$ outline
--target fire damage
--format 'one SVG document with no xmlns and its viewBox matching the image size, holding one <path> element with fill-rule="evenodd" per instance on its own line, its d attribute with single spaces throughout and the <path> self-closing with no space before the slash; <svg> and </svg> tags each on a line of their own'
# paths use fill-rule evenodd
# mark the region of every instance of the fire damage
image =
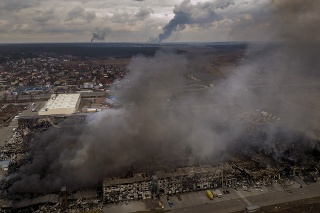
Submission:
<svg viewBox="0 0 320 213">
<path fill-rule="evenodd" d="M 186 163 L 182 160 L 174 163 L 169 160 L 162 159 L 161 156 L 150 156 L 142 163 L 136 162 L 130 167 L 116 174 L 110 174 L 98 183 L 86 186 L 63 186 L 47 193 L 43 192 L 30 192 L 14 193 L 10 192 L 10 188 L 20 177 L 14 175 L 19 168 L 33 161 L 32 147 L 35 142 L 43 133 L 53 129 L 60 134 L 87 122 L 87 115 L 79 114 L 70 116 L 49 116 L 27 117 L 19 118 L 19 126 L 15 131 L 13 137 L 1 148 L 0 161 L 11 159 L 9 166 L 1 183 L 1 211 L 6 212 L 65 212 L 102 211 L 103 205 L 149 198 L 156 198 L 162 195 L 169 195 L 185 193 L 207 189 L 212 189 L 233 187 L 234 188 L 241 187 L 248 190 L 265 186 L 271 187 L 277 185 L 287 190 L 291 180 L 298 179 L 305 183 L 316 182 L 319 175 L 320 164 L 319 141 L 307 137 L 304 133 L 296 131 L 288 132 L 278 127 L 276 133 L 271 137 L 266 133 L 268 126 L 265 120 L 265 116 L 257 117 L 256 122 L 266 124 L 248 128 L 246 134 L 233 144 L 229 144 L 226 151 L 213 159 L 200 160 L 194 164 Z M 76 145 L 72 140 L 63 145 L 68 149 Z M 268 140 L 268 145 L 263 144 Z M 47 171 L 43 171 L 45 176 Z"/>
<path fill-rule="evenodd" d="M 89 210 L 98 211 L 102 209 L 102 202 L 99 194 L 99 190 L 93 189 L 83 189 L 71 192 L 65 187 L 61 187 L 61 190 L 54 193 L 29 193 L 11 194 L 8 190 L 16 178 L 8 178 L 13 174 L 22 166 L 29 163 L 33 160 L 30 148 L 36 139 L 44 132 L 50 128 L 61 129 L 61 131 L 65 131 L 66 129 L 83 123 L 85 119 L 85 115 L 75 115 L 71 117 L 67 116 L 50 116 L 26 117 L 19 119 L 19 126 L 15 131 L 13 136 L 2 148 L 1 146 L 0 160 L 11 159 L 9 167 L 5 174 L 5 178 L 1 182 L 1 189 L 0 206 L 1 212 L 51 212 L 75 210 L 80 211 L 87 211 Z M 72 143 L 68 143 L 65 147 L 72 146 Z"/>
</svg>

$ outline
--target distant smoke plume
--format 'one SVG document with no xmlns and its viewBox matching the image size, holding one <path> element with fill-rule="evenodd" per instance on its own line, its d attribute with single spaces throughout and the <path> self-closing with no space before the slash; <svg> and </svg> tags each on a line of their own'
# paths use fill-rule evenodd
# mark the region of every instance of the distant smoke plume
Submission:
<svg viewBox="0 0 320 213">
<path fill-rule="evenodd" d="M 105 33 L 103 32 L 101 33 L 93 33 L 93 35 L 91 41 L 91 42 L 96 41 L 104 41 L 105 39 Z"/>
<path fill-rule="evenodd" d="M 93 33 L 92 34 L 91 42 L 96 41 L 104 41 L 106 36 L 109 32 L 111 30 L 106 29 L 102 30 L 98 28 L 97 28 L 95 32 Z"/>
<path fill-rule="evenodd" d="M 176 5 L 173 11 L 175 15 L 173 19 L 163 28 L 163 33 L 159 34 L 159 36 L 155 38 L 150 38 L 148 42 L 161 42 L 166 39 L 169 38 L 174 31 L 181 31 L 185 29 L 187 25 L 202 25 L 209 24 L 222 18 L 215 12 L 218 10 L 222 10 L 226 8 L 235 3 L 233 0 L 218 0 L 211 2 L 198 2 L 197 4 L 193 4 L 188 0 L 184 0 L 180 5 Z"/>
<path fill-rule="evenodd" d="M 320 33 L 317 27 L 319 22 L 319 1 L 283 0 L 271 2 L 272 14 L 268 28 L 278 43 L 271 45 L 252 45 L 242 63 L 225 79 L 215 83 L 214 92 L 205 85 L 198 85 L 197 89 L 192 89 L 185 78 L 189 63 L 187 57 L 169 52 L 160 51 L 153 57 L 134 57 L 128 67 L 131 74 L 121 81 L 122 87 L 114 94 L 125 107 L 120 110 L 109 110 L 89 116 L 86 124 L 66 129 L 53 127 L 32 144 L 30 153 L 33 159 L 8 178 L 16 181 L 8 190 L 12 193 L 22 192 L 45 193 L 59 190 L 62 185 L 74 189 L 98 184 L 104 176 L 120 176 L 123 171 L 133 165 L 141 167 L 151 155 L 159 161 L 165 160 L 167 164 L 178 165 L 189 165 L 198 162 L 209 162 L 220 153 L 229 154 L 224 152 L 231 144 L 233 150 L 237 147 L 243 148 L 248 143 L 255 144 L 258 149 L 275 152 L 276 146 L 272 141 L 276 141 L 282 146 L 295 140 L 294 135 L 278 139 L 276 132 L 283 128 L 289 135 L 290 130 L 300 130 L 315 138 L 319 138 L 320 121 L 319 116 L 318 94 L 312 92 L 319 91 L 319 72 L 320 68 L 319 43 Z M 192 6 L 189 1 L 185 1 L 176 10 L 176 16 L 159 37 L 160 41 L 167 38 L 179 25 L 205 23 L 209 13 L 213 16 L 216 9 L 227 7 L 216 3 L 200 3 Z M 258 138 L 247 132 L 252 128 L 264 126 L 257 118 L 263 110 L 271 113 L 270 122 L 261 133 L 262 137 Z M 194 8 L 205 10 L 202 18 L 191 17 Z M 182 7 L 191 10 L 178 10 Z M 282 120 L 274 119 L 273 115 Z"/>
</svg>

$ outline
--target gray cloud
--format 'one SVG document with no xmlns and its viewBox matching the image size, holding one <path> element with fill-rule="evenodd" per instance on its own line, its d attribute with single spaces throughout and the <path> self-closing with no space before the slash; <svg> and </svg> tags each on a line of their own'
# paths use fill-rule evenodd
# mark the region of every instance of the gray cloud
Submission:
<svg viewBox="0 0 320 213">
<path fill-rule="evenodd" d="M 85 9 L 79 6 L 78 6 L 76 7 L 75 7 L 68 12 L 66 16 L 65 21 L 72 21 L 77 19 L 81 19 L 87 21 L 88 23 L 92 21 L 96 18 L 96 15 L 94 11 L 85 11 Z"/>
<path fill-rule="evenodd" d="M 143 20 L 149 16 L 151 16 L 149 15 L 154 13 L 154 11 L 150 8 L 149 8 L 144 7 L 140 8 L 138 12 L 134 14 L 134 18 L 135 17 L 139 20 Z"/>
<path fill-rule="evenodd" d="M 55 8 L 50 8 L 52 9 L 39 13 L 41 14 L 33 18 L 34 21 L 39 22 L 45 23 L 46 22 L 55 18 L 54 9 Z"/>
<path fill-rule="evenodd" d="M 138 21 L 142 21 L 146 19 L 148 17 L 155 12 L 150 8 L 142 7 L 136 12 L 132 12 L 130 13 L 126 11 L 115 12 L 111 17 L 110 20 L 115 23 L 130 23 L 130 24 L 134 23 Z"/>
<path fill-rule="evenodd" d="M 201 12 L 196 10 L 197 6 L 201 10 L 201 5 L 205 5 L 205 2 L 194 4 L 185 3 L 187 6 L 180 6 L 182 0 L 144 1 L 143 3 L 130 0 L 112 0 L 108 1 L 94 0 L 72 1 L 58 0 L 54 1 L 50 0 L 36 1 L 38 0 L 20 1 L 13 0 L 13 1 L 4 0 L 0 2 L 0 20 L 3 24 L 0 25 L 1 35 L 3 42 L 14 42 L 15 40 L 28 39 L 34 42 L 38 40 L 45 41 L 50 33 L 54 31 L 49 28 L 58 29 L 62 38 L 72 42 L 75 37 L 79 41 L 87 41 L 90 36 L 93 27 L 106 28 L 112 29 L 113 33 L 110 36 L 110 41 L 146 41 L 152 35 L 166 34 L 161 29 L 171 29 L 174 34 L 180 31 L 179 37 L 172 36 L 170 39 L 177 38 L 181 41 L 189 41 L 258 40 L 270 40 L 274 38 L 275 31 L 269 29 L 272 24 L 272 12 L 275 8 L 271 0 L 236 0 L 234 5 L 226 6 L 224 1 L 207 1 L 212 5 L 220 5 L 222 9 L 219 8 L 215 10 L 210 6 Z M 179 24 L 174 21 L 165 28 L 161 28 L 169 22 L 169 17 L 176 15 L 173 10 L 175 3 L 178 9 L 174 9 L 176 13 L 181 14 L 182 19 L 184 13 L 201 24 L 194 23 L 188 24 Z M 29 26 L 29 33 L 34 32 L 34 36 L 24 37 L 18 34 L 19 26 Z M 36 11 L 46 11 L 48 8 L 54 8 L 54 15 L 50 15 Z M 83 29 L 81 37 L 79 33 L 73 34 L 79 30 L 77 25 L 81 25 Z M 206 23 L 204 16 L 213 18 Z M 52 42 L 57 34 L 52 34 L 50 38 Z M 310 14 L 309 18 L 316 17 L 318 14 Z M 317 6 L 313 1 L 306 4 Z M 68 11 L 78 7 L 78 11 Z M 287 37 L 291 34 L 283 34 L 282 37 Z M 128 33 L 125 35 L 121 34 L 122 30 Z M 124 11 L 123 5 L 126 5 L 126 10 Z M 57 42 L 62 40 L 57 37 Z M 152 12 L 146 8 L 152 8 Z M 105 19 L 107 13 L 109 18 Z M 49 26 L 44 26 L 45 22 Z M 159 36 L 155 40 L 159 41 Z M 310 37 L 315 34 L 309 34 Z M 190 7 L 187 5 L 194 5 Z"/>
<path fill-rule="evenodd" d="M 41 2 L 40 0 L 27 0 L 29 1 L 21 0 L 1 0 L 0 5 L 0 10 L 9 11 L 18 11 L 24 9 L 33 7 L 38 6 L 42 3 Z"/>
<path fill-rule="evenodd" d="M 16 11 L 20 8 L 26 8 L 17 12 L 12 13 L 8 10 L 1 9 L 0 16 L 1 22 L 11 25 L 28 25 L 34 32 L 34 36 L 27 37 L 23 37 L 27 43 L 32 40 L 34 42 L 38 40 L 45 41 L 48 34 L 55 30 L 50 30 L 50 28 L 57 29 L 62 33 L 58 36 L 62 36 L 56 40 L 60 42 L 62 38 L 72 42 L 76 37 L 78 41 L 86 41 L 90 31 L 92 31 L 92 26 L 102 28 L 108 28 L 112 29 L 113 33 L 110 41 L 144 41 L 148 39 L 149 35 L 160 32 L 160 26 L 163 26 L 167 21 L 167 17 L 171 16 L 173 4 L 178 4 L 182 1 L 180 0 L 146 1 L 142 3 L 130 0 L 112 0 L 108 1 L 94 0 L 78 0 L 74 1 L 58 0 L 54 1 L 50 0 L 44 0 L 39 4 L 30 4 L 37 1 L 31 0 L 29 1 L 21 1 L 22 3 L 26 2 L 29 4 L 21 7 L 17 4 L 16 10 L 12 5 L 11 9 Z M 13 42 L 22 38 L 15 29 L 13 32 L 10 28 L 0 25 L 1 30 L 6 33 L 1 35 L 6 39 L 2 42 Z M 55 15 L 39 14 L 39 11 L 44 11 L 48 8 L 54 8 Z M 72 33 L 78 30 L 77 25 L 82 25 L 85 36 L 79 36 L 81 35 Z M 121 31 L 129 32 L 127 36 L 115 33 Z M 55 35 L 51 34 L 50 41 L 53 42 Z M 193 30 L 188 31 L 192 39 Z M 50 25 L 51 26 L 44 26 L 44 22 Z M 124 11 L 123 5 L 126 5 L 126 10 Z M 108 18 L 105 20 L 106 14 L 108 14 Z M 168 16 L 163 15 L 168 13 Z M 1 2 L 3 7 L 3 0 Z M 29 7 L 31 5 L 35 6 Z M 125 23 L 125 25 L 120 24 Z"/>
</svg>

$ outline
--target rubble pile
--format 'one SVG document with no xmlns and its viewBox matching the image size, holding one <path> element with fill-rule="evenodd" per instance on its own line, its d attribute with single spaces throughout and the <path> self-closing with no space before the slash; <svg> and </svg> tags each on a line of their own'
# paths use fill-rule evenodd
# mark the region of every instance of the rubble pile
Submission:
<svg viewBox="0 0 320 213">
<path fill-rule="evenodd" d="M 171 163 L 170 159 L 164 159 L 160 156 L 155 156 L 143 166 L 136 165 L 131 173 L 123 178 L 106 178 L 103 182 L 103 198 L 97 194 L 97 188 L 93 194 L 87 191 L 69 194 L 64 197 L 59 194 L 48 195 L 32 194 L 30 199 L 21 196 L 13 202 L 13 207 L 17 209 L 33 208 L 34 212 L 86 212 L 90 211 L 101 212 L 104 203 L 112 203 L 156 197 L 163 194 L 170 195 L 214 188 L 239 187 L 255 187 L 272 186 L 276 183 L 281 184 L 284 189 L 286 184 L 296 177 L 306 182 L 316 182 L 319 176 L 320 160 L 318 148 L 319 141 L 312 141 L 303 134 L 283 132 L 275 133 L 271 138 L 266 138 L 268 126 L 263 116 L 256 116 L 256 120 L 251 118 L 255 114 L 244 111 L 234 123 L 240 122 L 248 124 L 248 131 L 244 132 L 243 137 L 239 137 L 236 142 L 227 148 L 228 157 L 219 162 L 215 159 L 209 159 L 205 162 L 198 161 L 199 165 L 191 165 L 183 164 L 177 165 L 177 160 L 168 170 L 166 165 Z M 81 126 L 86 120 L 86 115 L 79 114 L 72 116 L 50 116 L 34 117 L 19 119 L 19 127 L 15 130 L 12 138 L 1 148 L 0 159 L 11 159 L 11 167 L 8 173 L 13 172 L 31 158 L 28 156 L 29 146 L 45 132 L 51 128 L 62 134 L 77 125 Z M 232 127 L 225 128 L 221 126 L 221 131 L 232 131 Z M 251 128 L 249 123 L 253 120 L 255 121 Z M 72 147 L 74 143 L 64 145 Z M 281 121 L 272 118 L 276 123 Z M 50 195 L 50 200 L 45 199 Z M 55 197 L 54 202 L 51 197 Z"/>
<path fill-rule="evenodd" d="M 79 191 L 68 194 L 66 191 L 62 192 L 62 191 L 58 194 L 48 194 L 41 196 L 30 198 L 24 198 L 20 200 L 13 203 L 12 209 L 20 212 L 24 212 L 24 210 L 28 210 L 32 209 L 32 212 L 39 213 L 48 213 L 53 212 L 51 213 L 62 212 L 72 212 L 76 213 L 81 212 L 102 212 L 103 204 L 96 191 L 97 190 L 92 190 L 88 191 L 84 190 L 85 191 Z"/>
<path fill-rule="evenodd" d="M 233 164 L 235 169 L 240 172 L 237 178 L 238 185 L 252 185 L 257 186 L 262 185 L 266 185 L 270 186 L 276 181 L 287 177 L 285 171 L 285 166 L 275 161 L 271 158 L 261 153 L 257 153 L 251 157 L 245 156 L 237 156 L 232 159 Z"/>
<path fill-rule="evenodd" d="M 87 200 L 80 198 L 74 202 L 70 203 L 67 208 L 67 212 L 80 212 L 97 211 L 102 211 L 103 205 L 103 204 L 99 199 L 93 200 Z"/>
<path fill-rule="evenodd" d="M 70 202 L 65 208 L 61 203 L 58 203 L 54 205 L 47 205 L 39 206 L 38 210 L 33 211 L 36 213 L 47 213 L 72 212 L 76 213 L 85 212 L 102 212 L 103 207 L 103 203 L 98 199 L 94 200 L 87 200 L 80 198 L 75 201 Z"/>
<path fill-rule="evenodd" d="M 24 131 L 21 129 L 16 129 L 13 134 L 13 137 L 8 140 L 4 145 L 5 146 L 0 147 L 0 160 L 5 160 L 9 159 L 16 160 L 17 156 L 17 155 L 26 153 L 25 152 L 25 149 L 26 147 L 24 143 L 23 134 Z"/>
</svg>

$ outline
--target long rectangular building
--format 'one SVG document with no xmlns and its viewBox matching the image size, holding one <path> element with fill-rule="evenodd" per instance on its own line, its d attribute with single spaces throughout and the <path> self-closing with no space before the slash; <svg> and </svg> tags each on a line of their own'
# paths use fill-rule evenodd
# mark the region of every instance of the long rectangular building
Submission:
<svg viewBox="0 0 320 213">
<path fill-rule="evenodd" d="M 52 95 L 52 96 L 45 105 L 39 112 L 39 115 L 47 115 L 64 114 L 68 115 L 77 112 L 80 103 L 81 97 L 80 99 L 80 94 L 61 94 L 57 95 Z"/>
<path fill-rule="evenodd" d="M 230 186 L 235 185 L 236 181 L 235 174 L 235 170 L 229 165 L 222 165 L 217 167 L 209 166 L 192 167 L 178 168 L 172 171 L 158 171 L 152 176 L 142 173 L 136 174 L 131 178 L 123 179 L 105 178 L 103 184 L 103 195 L 105 203 L 115 203 L 121 201 L 142 199 L 160 195 L 170 195 L 178 193 L 182 193 L 226 186 Z"/>
</svg>

